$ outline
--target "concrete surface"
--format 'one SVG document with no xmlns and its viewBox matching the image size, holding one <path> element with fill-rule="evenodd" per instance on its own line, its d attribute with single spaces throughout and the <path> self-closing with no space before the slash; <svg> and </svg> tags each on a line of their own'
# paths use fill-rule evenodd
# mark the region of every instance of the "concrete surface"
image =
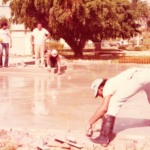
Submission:
<svg viewBox="0 0 150 150">
<path fill-rule="evenodd" d="M 52 68 L 51 70 L 47 70 L 47 68 L 45 67 L 35 67 L 35 65 L 29 65 L 25 67 L 21 66 L 15 67 L 13 67 L 6 68 L 4 67 L 0 69 L 1 73 L 7 73 L 5 72 L 10 73 L 15 73 L 17 72 L 19 74 L 25 73 L 36 74 L 46 74 L 51 73 L 55 74 L 59 71 L 58 70 L 57 68 Z M 61 68 L 61 73 L 64 74 L 67 69 L 67 66 L 66 65 L 62 65 Z"/>
<path fill-rule="evenodd" d="M 15 72 L 8 72 L 11 68 L 1 70 L 0 79 L 0 128 L 6 128 L 19 129 L 19 128 L 31 130 L 48 131 L 57 131 L 80 132 L 84 133 L 85 127 L 88 121 L 95 111 L 101 104 L 101 98 L 94 98 L 94 94 L 90 88 L 92 82 L 97 78 L 110 78 L 127 69 L 135 66 L 137 67 L 150 68 L 150 65 L 143 65 L 129 64 L 125 65 L 119 64 L 101 64 L 95 61 L 91 62 L 87 61 L 79 61 L 79 63 L 72 64 L 68 64 L 68 71 L 61 76 L 57 76 L 53 74 L 31 74 L 30 71 L 27 73 L 21 72 L 17 67 Z M 123 106 L 116 119 L 114 130 L 114 133 L 123 137 L 123 136 L 127 135 L 131 137 L 131 138 L 135 136 L 138 137 L 149 136 L 150 130 L 150 106 L 146 98 L 146 94 L 142 91 L 127 101 Z M 96 138 L 99 134 L 101 119 L 97 124 L 94 131 L 95 131 L 93 136 Z"/>
</svg>

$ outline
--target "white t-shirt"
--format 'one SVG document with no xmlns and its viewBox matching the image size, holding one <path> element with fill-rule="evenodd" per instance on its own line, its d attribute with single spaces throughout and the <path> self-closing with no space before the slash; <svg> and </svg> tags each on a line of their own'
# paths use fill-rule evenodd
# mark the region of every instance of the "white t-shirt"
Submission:
<svg viewBox="0 0 150 150">
<path fill-rule="evenodd" d="M 9 43 L 9 40 L 10 32 L 7 28 L 6 30 L 0 29 L 0 40 L 2 40 L 2 43 Z"/>
<path fill-rule="evenodd" d="M 129 69 L 112 78 L 107 81 L 103 89 L 103 97 L 105 97 L 109 95 L 113 95 L 123 84 L 133 76 L 136 71 L 140 70 L 144 70 L 144 68 L 131 68 L 133 69 Z"/>
<path fill-rule="evenodd" d="M 37 28 L 33 30 L 32 34 L 34 38 L 34 44 L 45 44 L 44 39 L 45 41 L 46 34 L 50 34 L 49 33 L 45 28 L 42 28 L 42 30 L 40 30 Z"/>
</svg>

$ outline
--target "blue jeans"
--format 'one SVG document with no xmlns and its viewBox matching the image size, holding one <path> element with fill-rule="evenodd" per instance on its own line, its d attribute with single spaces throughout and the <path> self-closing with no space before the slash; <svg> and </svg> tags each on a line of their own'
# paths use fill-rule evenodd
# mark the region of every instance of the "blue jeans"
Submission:
<svg viewBox="0 0 150 150">
<path fill-rule="evenodd" d="M 8 66 L 9 54 L 9 43 L 0 43 L 0 66 L 3 66 L 3 60 L 2 62 L 3 54 L 3 49 L 5 49 L 5 59 L 4 66 Z"/>
</svg>

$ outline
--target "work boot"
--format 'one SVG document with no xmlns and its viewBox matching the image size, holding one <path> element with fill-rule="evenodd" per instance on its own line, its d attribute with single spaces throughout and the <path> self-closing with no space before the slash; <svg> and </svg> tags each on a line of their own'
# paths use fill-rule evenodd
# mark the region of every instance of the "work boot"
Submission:
<svg viewBox="0 0 150 150">
<path fill-rule="evenodd" d="M 103 117 L 103 120 L 101 128 L 100 137 L 100 144 L 104 147 L 108 146 L 109 142 L 110 142 L 110 138 L 113 130 L 115 119 L 115 117 L 111 115 L 107 115 Z"/>
</svg>

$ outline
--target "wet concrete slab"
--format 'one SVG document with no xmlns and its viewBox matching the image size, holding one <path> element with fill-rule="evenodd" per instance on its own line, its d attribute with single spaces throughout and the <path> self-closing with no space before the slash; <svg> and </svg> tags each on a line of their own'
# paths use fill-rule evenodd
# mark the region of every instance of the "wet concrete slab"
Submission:
<svg viewBox="0 0 150 150">
<path fill-rule="evenodd" d="M 59 76 L 52 74 L 37 74 L 23 73 L 17 73 L 21 71 L 16 68 L 16 73 L 1 71 L 0 78 L 0 128 L 21 128 L 43 130 L 64 130 L 74 132 L 84 132 L 86 124 L 95 111 L 101 104 L 101 98 L 94 98 L 94 94 L 90 88 L 92 82 L 97 78 L 108 78 L 112 77 L 125 70 L 129 68 L 136 67 L 150 68 L 150 65 L 140 65 L 130 64 L 126 65 L 114 64 L 101 64 L 97 62 L 81 62 L 83 63 L 69 64 L 69 69 L 63 75 Z M 146 94 L 142 91 L 128 100 L 123 106 L 116 119 L 114 130 L 114 133 L 128 135 L 149 136 L 150 130 L 150 106 L 147 101 Z M 101 119 L 96 125 L 94 134 L 97 135 L 99 134 Z"/>
<path fill-rule="evenodd" d="M 44 73 L 46 74 L 51 73 L 56 74 L 58 72 L 58 68 L 53 68 L 50 70 L 46 69 L 48 68 L 46 67 L 41 66 L 37 67 L 34 65 L 30 65 L 26 66 L 17 66 L 6 68 L 5 67 L 1 68 L 0 67 L 0 72 L 3 73 L 7 73 L 5 72 L 10 73 L 19 73 L 17 74 L 27 73 L 34 74 L 32 73 L 37 74 L 44 74 Z M 65 71 L 67 70 L 67 65 L 62 65 L 61 68 L 61 72 L 62 74 L 66 72 Z"/>
</svg>

